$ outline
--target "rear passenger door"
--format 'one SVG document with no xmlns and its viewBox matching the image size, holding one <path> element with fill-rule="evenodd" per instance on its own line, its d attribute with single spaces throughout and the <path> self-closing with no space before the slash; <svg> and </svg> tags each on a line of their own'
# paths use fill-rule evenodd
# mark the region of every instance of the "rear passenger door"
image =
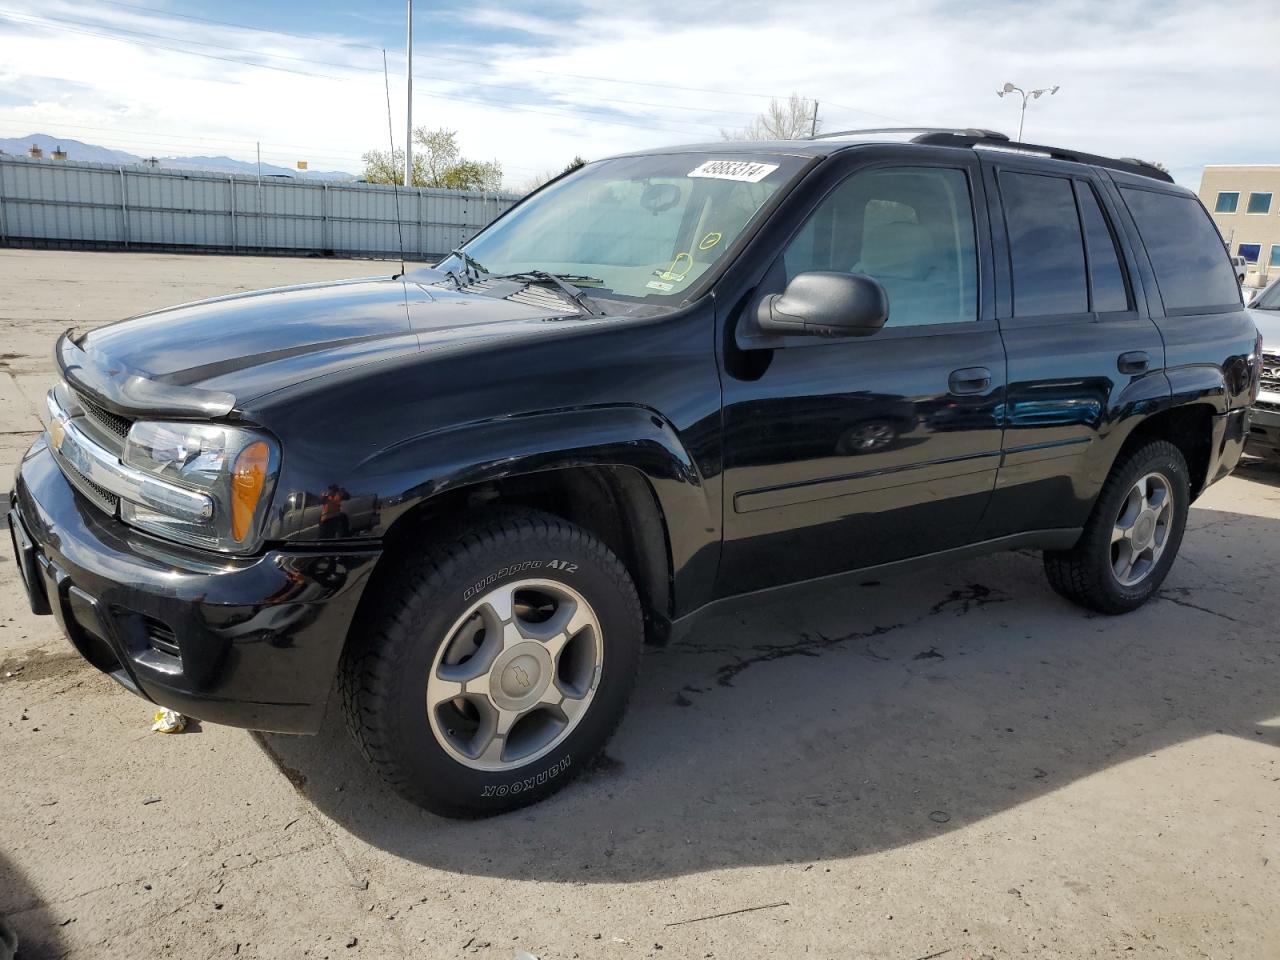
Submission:
<svg viewBox="0 0 1280 960">
<path fill-rule="evenodd" d="M 979 531 L 983 539 L 1033 530 L 1075 527 L 1084 524 L 1116 451 L 1106 441 L 1115 426 L 1151 398 L 1167 394 L 1163 341 L 1134 286 L 1136 265 L 1123 239 L 1101 177 L 1088 166 L 1045 163 L 1010 155 L 983 157 L 996 251 L 998 314 L 1009 365 L 1003 453 L 992 502 Z"/>
</svg>

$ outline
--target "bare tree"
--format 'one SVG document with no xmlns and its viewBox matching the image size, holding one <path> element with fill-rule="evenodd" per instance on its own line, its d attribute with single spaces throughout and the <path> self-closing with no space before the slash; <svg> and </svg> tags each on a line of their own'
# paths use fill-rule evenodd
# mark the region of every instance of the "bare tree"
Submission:
<svg viewBox="0 0 1280 960">
<path fill-rule="evenodd" d="M 815 101 L 792 94 L 785 102 L 773 98 L 767 110 L 745 127 L 737 130 L 721 130 L 721 137 L 726 140 L 780 140 L 803 139 L 822 129 L 821 121 L 814 123 Z"/>
<path fill-rule="evenodd" d="M 532 192 L 550 181 L 575 170 L 585 165 L 587 161 L 579 155 L 575 155 L 573 159 L 561 170 L 545 170 L 528 178 L 516 188 L 516 192 L 525 195 Z"/>
</svg>

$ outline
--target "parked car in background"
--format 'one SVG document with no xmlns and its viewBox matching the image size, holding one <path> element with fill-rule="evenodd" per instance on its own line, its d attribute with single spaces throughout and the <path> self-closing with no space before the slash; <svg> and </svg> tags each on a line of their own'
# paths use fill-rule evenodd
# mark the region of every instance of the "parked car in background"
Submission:
<svg viewBox="0 0 1280 960">
<path fill-rule="evenodd" d="M 1280 278 L 1258 293 L 1249 304 L 1249 311 L 1262 337 L 1262 366 L 1259 396 L 1252 409 L 1248 453 L 1270 459 L 1280 460 Z"/>
<path fill-rule="evenodd" d="M 641 646 L 688 630 L 702 612 L 752 595 L 999 550 L 1040 550 L 1051 587 L 1077 605 L 1109 615 L 1135 610 L 1158 591 L 1177 555 L 1192 501 L 1238 464 L 1259 380 L 1260 344 L 1217 230 L 1196 196 L 1153 165 L 1027 145 L 982 130 L 930 131 L 890 144 L 851 132 L 811 140 L 670 147 L 588 163 L 537 190 L 444 260 L 394 275 L 233 295 L 61 336 L 55 351 L 62 381 L 48 394 L 49 428 L 21 461 L 9 525 L 32 610 L 54 615 L 82 656 L 141 696 L 203 719 L 270 731 L 316 733 L 337 676 L 349 730 L 373 767 L 408 799 L 449 816 L 496 814 L 547 796 L 592 762 L 620 721 L 640 664 Z M 822 709 L 801 699 L 772 709 Z"/>
<path fill-rule="evenodd" d="M 1247 276 L 1248 270 L 1248 262 L 1243 256 L 1235 255 L 1231 259 L 1238 284 L 1242 286 Z"/>
</svg>

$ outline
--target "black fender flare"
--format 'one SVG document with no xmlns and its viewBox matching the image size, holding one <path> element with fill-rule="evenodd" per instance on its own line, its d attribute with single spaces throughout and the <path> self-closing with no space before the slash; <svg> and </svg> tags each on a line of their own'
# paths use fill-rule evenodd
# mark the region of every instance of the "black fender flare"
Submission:
<svg viewBox="0 0 1280 960">
<path fill-rule="evenodd" d="M 355 487 L 377 490 L 383 504 L 379 527 L 370 533 L 381 536 L 411 510 L 450 491 L 534 473 L 578 467 L 624 467 L 638 472 L 648 483 L 663 519 L 677 610 L 697 603 L 702 592 L 710 589 L 718 562 L 721 532 L 721 511 L 718 481 L 710 487 L 669 420 L 650 409 L 637 405 L 604 405 L 501 417 L 433 430 L 401 441 L 365 459 L 356 467 Z"/>
</svg>

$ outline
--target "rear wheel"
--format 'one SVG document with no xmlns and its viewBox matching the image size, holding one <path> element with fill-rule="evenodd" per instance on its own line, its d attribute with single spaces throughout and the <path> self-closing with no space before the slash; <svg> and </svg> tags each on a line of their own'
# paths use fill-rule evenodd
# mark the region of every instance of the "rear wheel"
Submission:
<svg viewBox="0 0 1280 960">
<path fill-rule="evenodd" d="M 1165 441 L 1151 440 L 1121 455 L 1105 483 L 1079 541 L 1070 551 L 1045 551 L 1044 563 L 1049 582 L 1058 593 L 1078 604 L 1106 614 L 1126 613 L 1142 605 L 1160 588 L 1176 556 L 1184 531 L 1191 497 L 1187 463 L 1178 448 Z"/>
<path fill-rule="evenodd" d="M 634 681 L 642 639 L 640 608 L 634 587 L 623 565 L 594 535 L 559 518 L 531 511 L 510 511 L 435 546 L 378 589 L 369 622 L 354 628 L 342 670 L 348 727 L 368 759 L 388 783 L 415 803 L 447 816 L 482 816 L 506 811 L 541 799 L 565 784 L 600 751 L 620 719 Z"/>
</svg>

